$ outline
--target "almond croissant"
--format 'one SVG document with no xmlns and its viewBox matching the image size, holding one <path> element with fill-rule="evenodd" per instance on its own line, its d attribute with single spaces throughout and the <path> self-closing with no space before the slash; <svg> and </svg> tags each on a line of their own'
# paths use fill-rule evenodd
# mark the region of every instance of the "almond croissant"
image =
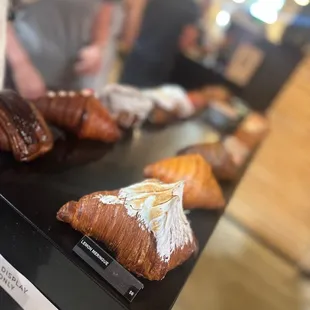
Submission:
<svg viewBox="0 0 310 310">
<path fill-rule="evenodd" d="M 151 280 L 162 280 L 169 271 L 185 262 L 197 249 L 196 241 L 188 221 L 183 211 L 182 201 L 184 182 L 173 184 L 164 184 L 156 180 L 147 180 L 120 190 L 98 192 L 83 197 L 77 202 L 72 201 L 63 206 L 57 214 L 58 220 L 68 223 L 75 229 L 105 243 L 108 248 L 116 253 L 117 260 L 130 271 Z"/>
<path fill-rule="evenodd" d="M 227 151 L 222 143 L 219 140 L 218 142 L 210 143 L 199 144 L 188 147 L 180 151 L 178 154 L 199 154 L 211 165 L 213 172 L 215 176 L 218 180 L 232 180 L 236 178 L 237 172 L 237 167 L 234 162 L 231 155 Z"/>
<path fill-rule="evenodd" d="M 52 149 L 53 145 L 53 137 L 48 127 L 39 111 L 35 108 L 33 104 L 26 101 L 13 91 L 6 90 L 0 92 L 0 149 L 6 151 L 12 151 L 12 152 L 17 161 L 30 161 L 44 154 Z"/>
<path fill-rule="evenodd" d="M 79 93 L 75 92 L 69 92 L 61 91 L 57 93 L 48 92 L 47 96 L 36 101 L 35 103 L 37 107 L 42 113 L 46 120 L 75 134 L 82 139 L 86 139 L 97 140 L 105 142 L 115 142 L 120 139 L 121 134 L 116 124 L 112 119 L 107 111 L 95 97 L 89 91 L 83 91 Z"/>
<path fill-rule="evenodd" d="M 190 209 L 197 208 L 201 208 L 212 209 L 224 207 L 225 201 L 220 187 L 214 177 L 210 165 L 199 155 L 196 154 L 192 155 L 185 155 L 166 159 L 150 165 L 144 169 L 144 175 L 147 177 L 155 178 L 167 183 L 185 180 L 184 199 L 184 208 Z"/>
</svg>

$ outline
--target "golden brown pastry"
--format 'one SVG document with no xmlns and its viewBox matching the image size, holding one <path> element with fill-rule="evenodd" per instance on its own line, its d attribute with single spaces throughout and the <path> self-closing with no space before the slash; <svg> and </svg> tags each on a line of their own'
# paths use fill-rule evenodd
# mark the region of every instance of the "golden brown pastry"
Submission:
<svg viewBox="0 0 310 310">
<path fill-rule="evenodd" d="M 108 248 L 115 252 L 117 260 L 130 271 L 151 280 L 162 280 L 168 272 L 186 261 L 197 249 L 196 241 L 188 221 L 183 211 L 182 200 L 184 183 L 180 182 L 173 184 L 164 184 L 156 180 L 144 180 L 146 181 L 119 190 L 98 192 L 82 197 L 78 202 L 72 201 L 63 206 L 57 214 L 58 220 L 68 223 L 75 229 L 105 243 Z"/>
<path fill-rule="evenodd" d="M 47 96 L 36 101 L 35 103 L 37 107 L 42 113 L 46 120 L 75 134 L 82 139 L 87 139 L 96 140 L 104 142 L 115 142 L 120 139 L 121 135 L 119 130 L 116 124 L 107 111 L 101 104 L 92 94 L 90 91 L 74 92 L 69 92 L 61 91 L 57 93 L 53 92 L 48 92 Z"/>
<path fill-rule="evenodd" d="M 246 118 L 241 124 L 235 133 L 235 136 L 246 145 L 249 149 L 253 150 L 263 139 L 266 135 L 268 130 L 268 123 L 266 118 L 261 115 L 257 113 L 250 113 Z"/>
<path fill-rule="evenodd" d="M 53 145 L 53 137 L 48 127 L 39 111 L 35 108 L 33 104 L 26 101 L 16 93 L 10 90 L 5 90 L 0 92 L 0 149 L 6 151 L 11 151 L 17 161 L 30 161 L 44 154 L 52 149 Z"/>
<path fill-rule="evenodd" d="M 199 154 L 211 165 L 213 173 L 218 180 L 235 180 L 237 173 L 237 167 L 233 161 L 232 157 L 226 150 L 222 143 L 219 140 L 218 142 L 199 144 L 187 147 L 179 152 L 178 154 Z"/>
<path fill-rule="evenodd" d="M 183 180 L 185 181 L 184 197 L 184 207 L 189 209 L 198 208 L 215 209 L 224 207 L 225 201 L 220 187 L 215 179 L 210 165 L 199 155 L 194 154 L 192 155 L 185 155 L 166 159 L 150 165 L 144 169 L 144 175 L 147 177 L 155 178 L 167 183 L 175 182 Z"/>
</svg>

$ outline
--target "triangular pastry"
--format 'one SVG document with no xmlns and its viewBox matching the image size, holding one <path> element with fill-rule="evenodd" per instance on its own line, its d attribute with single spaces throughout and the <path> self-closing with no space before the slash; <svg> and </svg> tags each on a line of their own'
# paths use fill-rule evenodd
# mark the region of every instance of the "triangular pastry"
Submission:
<svg viewBox="0 0 310 310">
<path fill-rule="evenodd" d="M 219 140 L 218 142 L 198 144 L 196 145 L 190 146 L 177 153 L 180 154 L 199 154 L 211 165 L 213 172 L 215 176 L 218 180 L 232 180 L 236 178 L 237 172 L 237 167 L 234 162 L 231 155 L 227 151 L 222 143 Z"/>
<path fill-rule="evenodd" d="M 186 261 L 197 249 L 195 238 L 189 223 L 183 211 L 182 200 L 184 183 L 166 184 L 162 183 L 157 180 L 145 180 L 145 181 L 119 190 L 98 192 L 83 197 L 78 202 L 72 201 L 63 206 L 57 214 L 59 220 L 70 224 L 75 229 L 105 243 L 108 248 L 116 253 L 117 260 L 127 269 L 150 280 L 160 280 L 164 278 L 167 272 Z"/>
<path fill-rule="evenodd" d="M 221 189 L 216 180 L 212 172 L 211 166 L 199 155 L 195 154 L 191 155 L 185 155 L 166 159 L 150 165 L 145 168 L 144 171 L 145 176 L 158 179 L 166 183 L 176 182 L 185 180 L 184 197 L 184 208 L 192 209 L 195 208 L 203 208 L 212 209 L 224 207 L 225 201 Z"/>
</svg>

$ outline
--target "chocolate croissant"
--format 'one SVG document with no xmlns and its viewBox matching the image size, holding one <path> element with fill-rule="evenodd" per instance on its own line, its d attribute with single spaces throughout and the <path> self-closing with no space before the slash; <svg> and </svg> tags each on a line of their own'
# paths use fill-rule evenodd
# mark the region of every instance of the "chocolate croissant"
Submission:
<svg viewBox="0 0 310 310">
<path fill-rule="evenodd" d="M 6 151 L 11 151 L 16 159 L 19 161 L 30 161 L 44 154 L 52 149 L 53 145 L 53 137 L 49 129 L 42 116 L 32 103 L 26 101 L 16 93 L 10 90 L 0 91 L 0 149 Z"/>
<path fill-rule="evenodd" d="M 189 223 L 183 211 L 182 201 L 184 182 L 173 184 L 164 184 L 156 180 L 147 180 L 120 190 L 98 192 L 83 197 L 77 202 L 73 201 L 69 202 L 61 208 L 57 215 L 58 220 L 68 223 L 75 229 L 85 234 L 105 243 L 108 248 L 115 253 L 118 261 L 131 272 L 151 280 L 162 280 L 168 272 L 186 261 L 197 249 L 196 241 Z"/>
<path fill-rule="evenodd" d="M 167 183 L 176 182 L 183 180 L 185 181 L 184 198 L 184 208 L 192 209 L 195 208 L 201 208 L 212 209 L 224 207 L 225 201 L 221 189 L 216 180 L 212 172 L 211 166 L 198 154 L 194 154 L 192 155 L 185 155 L 166 159 L 150 165 L 144 169 L 144 174 L 146 177 L 155 178 Z"/>
<path fill-rule="evenodd" d="M 218 180 L 232 180 L 236 178 L 237 172 L 237 167 L 234 162 L 231 155 L 227 151 L 220 141 L 212 143 L 207 143 L 190 146 L 177 153 L 180 154 L 199 154 L 211 165 L 213 173 Z"/>
<path fill-rule="evenodd" d="M 120 139 L 121 135 L 116 123 L 112 119 L 107 111 L 95 97 L 89 91 L 75 92 L 69 92 L 61 91 L 57 93 L 53 92 L 47 92 L 46 97 L 38 99 L 35 103 L 36 107 L 40 110 L 46 120 L 75 134 L 82 139 L 87 139 L 96 140 L 104 142 L 115 142 Z"/>
</svg>

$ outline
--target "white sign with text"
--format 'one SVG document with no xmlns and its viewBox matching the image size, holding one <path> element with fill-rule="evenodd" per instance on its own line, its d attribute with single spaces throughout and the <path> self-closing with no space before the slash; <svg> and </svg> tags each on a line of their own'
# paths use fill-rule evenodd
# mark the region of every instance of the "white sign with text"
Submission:
<svg viewBox="0 0 310 310">
<path fill-rule="evenodd" d="M 27 279 L 8 262 L 1 254 L 0 257 L 0 286 L 19 304 L 22 309 L 27 310 L 58 310 L 37 288 Z"/>
</svg>

